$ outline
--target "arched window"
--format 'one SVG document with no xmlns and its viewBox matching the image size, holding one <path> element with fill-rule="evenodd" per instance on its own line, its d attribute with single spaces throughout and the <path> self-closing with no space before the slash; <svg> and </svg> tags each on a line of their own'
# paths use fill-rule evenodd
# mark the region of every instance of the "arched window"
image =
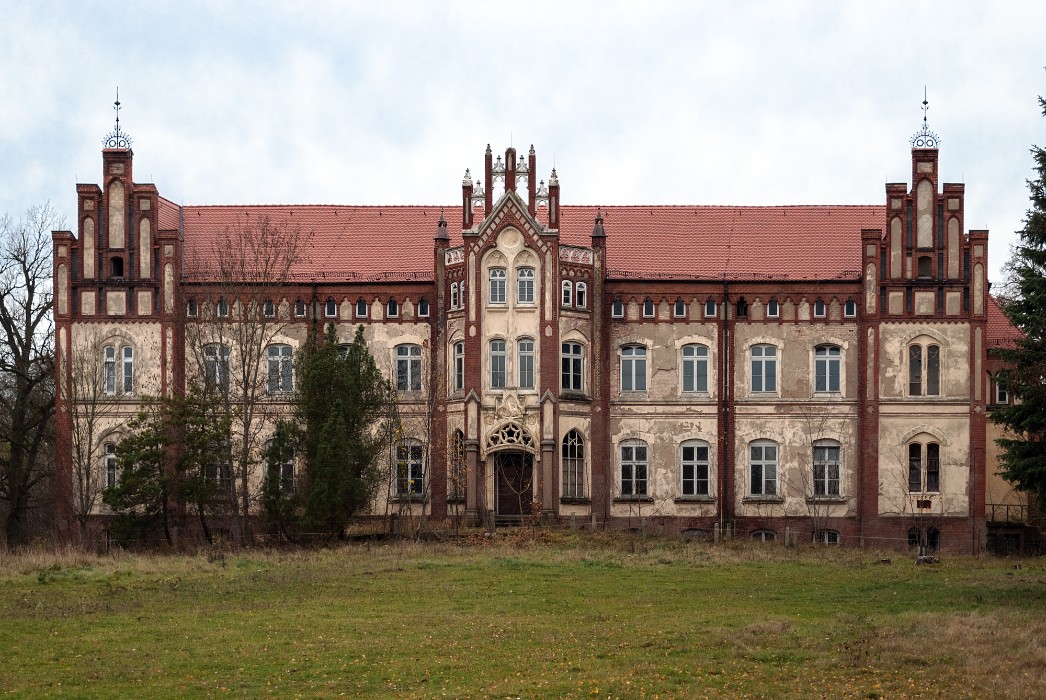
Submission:
<svg viewBox="0 0 1046 700">
<path fill-rule="evenodd" d="M 770 299 L 767 304 L 767 314 L 766 314 L 768 318 L 778 318 L 780 315 L 780 309 L 778 301 L 775 299 Z"/>
<path fill-rule="evenodd" d="M 453 345 L 454 369 L 454 391 L 463 391 L 465 380 L 465 345 L 463 341 L 459 341 Z"/>
<path fill-rule="evenodd" d="M 524 267 L 517 270 L 517 303 L 524 304 L 533 304 L 535 297 L 535 273 L 534 268 Z"/>
<path fill-rule="evenodd" d="M 517 340 L 517 351 L 518 389 L 533 389 L 535 384 L 535 367 L 534 344 L 533 339 L 527 338 Z"/>
<path fill-rule="evenodd" d="M 448 501 L 464 501 L 467 490 L 467 468 L 465 455 L 464 432 L 459 429 L 454 431 L 451 443 L 451 453 L 450 468 L 448 478 Z"/>
<path fill-rule="evenodd" d="M 708 389 L 708 347 L 700 344 L 683 345 L 682 352 L 682 391 L 706 393 Z"/>
<path fill-rule="evenodd" d="M 503 268 L 491 268 L 489 271 L 489 303 L 502 305 L 506 303 L 506 270 Z"/>
<path fill-rule="evenodd" d="M 940 396 L 940 377 L 941 355 L 940 345 L 928 344 L 912 343 L 908 348 L 909 396 Z"/>
<path fill-rule="evenodd" d="M 680 466 L 681 496 L 686 497 L 710 496 L 709 475 L 709 445 L 703 441 L 691 440 L 682 443 L 680 450 Z"/>
<path fill-rule="evenodd" d="M 707 318 L 713 318 L 717 316 L 717 306 L 715 300 L 710 299 L 705 302 L 704 309 L 704 316 Z"/>
<path fill-rule="evenodd" d="M 453 282 L 450 286 L 450 309 L 456 309 L 458 306 L 458 284 Z"/>
<path fill-rule="evenodd" d="M 401 497 L 412 497 L 421 496 L 424 492 L 424 453 L 422 443 L 416 440 L 405 440 L 396 445 L 397 485 L 397 495 Z"/>
<path fill-rule="evenodd" d="M 267 387 L 270 394 L 291 392 L 293 388 L 292 355 L 292 348 L 285 344 L 274 344 L 267 347 Z"/>
<path fill-rule="evenodd" d="M 841 446 L 837 441 L 829 440 L 821 440 L 814 443 L 812 460 L 813 470 L 812 476 L 814 496 L 831 497 L 840 497 L 840 468 Z"/>
<path fill-rule="evenodd" d="M 908 491 L 914 493 L 928 492 L 933 493 L 940 492 L 940 478 L 941 474 L 940 455 L 940 444 L 935 442 L 911 442 L 908 446 Z"/>
<path fill-rule="evenodd" d="M 776 392 L 777 352 L 777 347 L 772 345 L 753 345 L 750 351 L 751 357 L 751 392 L 762 392 L 769 393 Z"/>
<path fill-rule="evenodd" d="M 121 390 L 124 395 L 133 394 L 134 382 L 134 349 L 130 346 L 123 346 L 121 354 L 122 356 L 122 385 Z"/>
<path fill-rule="evenodd" d="M 116 391 L 116 348 L 113 346 L 105 346 L 103 349 L 103 389 L 105 394 L 110 395 L 115 395 Z"/>
<path fill-rule="evenodd" d="M 638 345 L 629 345 L 621 347 L 621 392 L 633 392 L 646 391 L 646 369 L 647 347 Z"/>
<path fill-rule="evenodd" d="M 584 390 L 583 375 L 584 346 L 580 343 L 568 342 L 561 345 L 561 388 L 565 391 L 581 392 Z"/>
<path fill-rule="evenodd" d="M 428 317 L 430 312 L 429 308 L 429 304 L 426 298 L 421 298 L 418 303 L 417 308 L 418 312 L 418 316 L 423 318 Z"/>
<path fill-rule="evenodd" d="M 329 297 L 325 302 L 324 313 L 325 317 L 329 318 L 333 318 L 337 316 L 337 304 L 335 300 Z"/>
<path fill-rule="evenodd" d="M 656 309 L 655 303 L 651 298 L 646 298 L 643 304 L 643 318 L 654 318 Z"/>
<path fill-rule="evenodd" d="M 102 348 L 103 361 L 102 386 L 104 394 L 112 396 L 118 393 L 128 395 L 133 393 L 134 387 L 134 349 L 128 345 L 120 347 L 113 345 L 108 345 Z M 119 374 L 117 370 L 118 357 L 120 365 Z"/>
<path fill-rule="evenodd" d="M 216 389 L 223 392 L 227 392 L 229 388 L 230 370 L 230 347 L 220 344 L 209 344 L 204 347 L 204 379 L 206 387 L 212 390 Z"/>
<path fill-rule="evenodd" d="M 624 303 L 620 300 L 615 299 L 612 303 L 612 318 L 624 318 Z"/>
<path fill-rule="evenodd" d="M 115 445 L 111 443 L 107 443 L 104 447 L 104 456 L 105 484 L 106 488 L 114 488 L 118 483 L 118 463 L 116 455 Z"/>
<path fill-rule="evenodd" d="M 301 299 L 296 299 L 294 306 L 294 316 L 297 318 L 304 318 L 306 315 L 306 305 L 305 301 Z"/>
<path fill-rule="evenodd" d="M 676 318 L 684 318 L 686 315 L 686 307 L 685 302 L 681 299 L 677 298 L 673 306 L 673 316 Z"/>
<path fill-rule="evenodd" d="M 420 391 L 422 380 L 421 374 L 422 368 L 422 351 L 420 346 L 415 344 L 405 344 L 396 346 L 395 350 L 396 360 L 396 387 L 398 391 Z"/>
<path fill-rule="evenodd" d="M 822 300 L 819 299 L 814 302 L 814 317 L 820 318 L 824 318 L 826 315 L 826 303 Z"/>
<path fill-rule="evenodd" d="M 575 284 L 575 304 L 576 308 L 581 309 L 587 308 L 587 286 L 585 282 L 580 282 L 580 281 Z"/>
<path fill-rule="evenodd" d="M 274 303 L 272 299 L 266 299 L 263 304 L 263 316 L 266 318 L 274 318 L 276 314 L 276 308 Z"/>
<path fill-rule="evenodd" d="M 841 357 L 841 348 L 833 345 L 824 345 L 815 347 L 815 376 L 814 380 L 815 392 L 820 393 L 840 393 Z"/>
<path fill-rule="evenodd" d="M 844 316 L 847 318 L 852 318 L 856 317 L 857 313 L 857 306 L 856 302 L 852 299 L 847 299 L 844 306 Z"/>
<path fill-rule="evenodd" d="M 506 383 L 506 344 L 504 340 L 496 339 L 489 342 L 490 354 L 490 387 L 493 389 L 500 389 L 505 387 Z"/>
<path fill-rule="evenodd" d="M 648 448 L 645 442 L 638 440 L 629 440 L 619 445 L 620 463 L 620 493 L 623 498 L 645 497 L 648 493 Z"/>
<path fill-rule="evenodd" d="M 748 305 L 746 301 L 743 297 L 738 300 L 736 307 L 736 313 L 738 318 L 747 318 Z"/>
<path fill-rule="evenodd" d="M 778 492 L 778 445 L 772 441 L 760 440 L 750 443 L 749 448 L 750 484 L 749 495 L 756 497 L 776 497 Z"/>
<path fill-rule="evenodd" d="M 356 303 L 355 310 L 355 314 L 356 318 L 367 318 L 369 315 L 369 304 L 363 298 L 359 298 Z"/>
<path fill-rule="evenodd" d="M 387 302 L 386 307 L 386 314 L 387 318 L 394 318 L 398 317 L 399 313 L 399 306 L 397 300 L 391 297 Z"/>
<path fill-rule="evenodd" d="M 572 306 L 572 298 L 573 286 L 571 280 L 563 280 L 561 286 L 561 306 L 568 307 Z"/>
<path fill-rule="evenodd" d="M 580 499 L 585 497 L 585 443 L 581 434 L 576 430 L 572 430 L 567 433 L 562 445 L 562 498 L 571 499 Z"/>
</svg>

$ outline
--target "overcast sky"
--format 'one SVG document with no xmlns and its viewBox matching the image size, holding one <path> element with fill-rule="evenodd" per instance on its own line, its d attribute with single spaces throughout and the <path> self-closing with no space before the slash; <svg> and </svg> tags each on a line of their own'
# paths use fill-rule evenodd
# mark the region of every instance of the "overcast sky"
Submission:
<svg viewBox="0 0 1046 700">
<path fill-rule="evenodd" d="M 966 184 L 966 228 L 991 230 L 992 279 L 997 281 L 1026 209 L 1031 144 L 1046 145 L 1046 123 L 1035 97 L 1046 92 L 1046 1 L 1006 2 L 568 2 L 177 2 L 11 2 L 0 7 L 0 212 L 15 213 L 48 200 L 74 224 L 76 182 L 101 183 L 101 140 L 113 127 L 115 88 L 120 88 L 121 126 L 133 137 L 135 181 L 156 183 L 163 195 L 179 203 L 458 204 L 463 170 L 482 171 L 484 148 L 536 147 L 541 178 L 556 165 L 564 204 L 881 204 L 885 181 L 910 181 L 910 136 L 921 127 L 924 84 L 929 89 L 929 128 L 939 135 L 942 179 Z"/>
</svg>

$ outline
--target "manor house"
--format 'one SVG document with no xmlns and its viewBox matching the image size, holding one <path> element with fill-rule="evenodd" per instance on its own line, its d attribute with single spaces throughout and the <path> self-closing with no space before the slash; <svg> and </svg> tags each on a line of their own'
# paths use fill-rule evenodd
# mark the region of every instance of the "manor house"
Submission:
<svg viewBox="0 0 1046 700">
<path fill-rule="evenodd" d="M 438 520 L 457 515 L 476 523 L 534 516 L 563 524 L 780 540 L 786 538 L 870 546 L 926 545 L 964 551 L 981 551 L 992 526 L 986 492 L 1005 489 L 994 475 L 985 411 L 1007 396 L 989 370 L 987 349 L 1014 336 L 988 291 L 987 230 L 966 230 L 964 184 L 941 182 L 937 140 L 924 128 L 911 142 L 911 182 L 887 183 L 880 203 L 845 206 L 592 206 L 565 203 L 556 169 L 541 177 L 535 148 L 484 153 L 481 167 L 464 171 L 458 204 L 422 206 L 326 205 L 180 205 L 134 178 L 130 144 L 114 142 L 102 151 L 101 184 L 78 184 L 77 231 L 54 233 L 54 306 L 58 363 L 59 479 L 73 492 L 71 377 L 77 343 L 89 337 L 100 356 L 107 422 L 98 437 L 97 467 L 105 480 L 117 479 L 110 449 L 142 396 L 183 392 L 195 375 L 188 358 L 202 351 L 205 374 L 236 374 L 236 354 L 216 342 L 195 349 L 203 319 L 235 319 L 244 307 L 193 261 L 209 258 L 217 235 L 262 221 L 304 233 L 309 243 L 262 312 L 275 328 L 260 373 L 269 402 L 283 406 L 295 383 L 290 362 L 312 323 L 333 324 L 348 343 L 359 325 L 414 421 L 394 449 L 399 472 L 371 506 L 374 515 L 404 506 Z M 290 459 L 283 477 L 291 489 L 302 467 Z"/>
</svg>

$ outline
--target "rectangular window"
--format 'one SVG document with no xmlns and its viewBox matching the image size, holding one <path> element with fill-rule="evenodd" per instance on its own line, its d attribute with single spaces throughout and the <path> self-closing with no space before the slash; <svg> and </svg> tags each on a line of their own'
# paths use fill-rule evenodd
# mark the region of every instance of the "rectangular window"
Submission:
<svg viewBox="0 0 1046 700">
<path fill-rule="evenodd" d="M 450 286 L 450 309 L 456 309 L 458 305 L 458 287 L 457 283 L 452 283 Z"/>
<path fill-rule="evenodd" d="M 922 446 L 918 443 L 911 443 L 908 449 L 909 454 L 908 461 L 908 486 L 909 492 L 922 492 L 922 463 L 921 458 Z"/>
<path fill-rule="evenodd" d="M 647 348 L 642 346 L 624 346 L 621 351 L 621 392 L 637 392 L 646 390 L 646 362 Z"/>
<path fill-rule="evenodd" d="M 832 393 L 840 391 L 840 372 L 841 350 L 838 346 L 823 346 L 815 348 L 815 391 L 819 393 Z"/>
<path fill-rule="evenodd" d="M 927 348 L 927 365 L 926 369 L 927 383 L 926 395 L 930 396 L 936 396 L 940 395 L 940 347 L 936 345 L 929 345 Z"/>
<path fill-rule="evenodd" d="M 397 495 L 402 496 L 419 496 L 423 494 L 424 481 L 423 466 L 423 452 L 421 443 L 406 443 L 397 446 Z"/>
<path fill-rule="evenodd" d="M 133 393 L 133 379 L 134 375 L 133 352 L 133 348 L 125 345 L 122 349 L 122 393 L 127 394 Z"/>
<path fill-rule="evenodd" d="M 682 348 L 682 392 L 693 392 L 706 393 L 708 389 L 708 348 L 703 345 L 687 345 Z"/>
<path fill-rule="evenodd" d="M 356 309 L 355 314 L 357 318 L 367 318 L 369 314 L 369 306 L 367 302 L 363 299 L 359 299 L 356 303 Z M 304 315 L 304 311 L 303 313 L 300 315 Z"/>
<path fill-rule="evenodd" d="M 922 345 L 913 345 L 909 347 L 909 396 L 922 396 Z"/>
<path fill-rule="evenodd" d="M 396 382 L 398 391 L 421 391 L 421 346 L 410 344 L 396 346 Z"/>
<path fill-rule="evenodd" d="M 708 445 L 683 444 L 681 451 L 681 492 L 683 496 L 709 496 Z"/>
<path fill-rule="evenodd" d="M 118 464 L 115 452 L 115 446 L 112 444 L 105 444 L 105 484 L 107 488 L 112 488 L 116 487 L 118 480 Z"/>
<path fill-rule="evenodd" d="M 490 386 L 494 389 L 500 389 L 505 387 L 506 381 L 506 345 L 504 340 L 494 340 L 490 342 Z"/>
<path fill-rule="evenodd" d="M 815 445 L 813 449 L 813 470 L 814 496 L 840 496 L 840 447 L 836 445 Z"/>
<path fill-rule="evenodd" d="M 274 345 L 267 348 L 268 365 L 268 393 L 274 393 L 292 392 L 292 348 L 287 345 Z"/>
<path fill-rule="evenodd" d="M 533 389 L 535 380 L 534 373 L 534 341 L 528 339 L 518 341 L 518 387 L 521 389 Z"/>
<path fill-rule="evenodd" d="M 1005 381 L 997 376 L 995 381 L 996 393 L 996 404 L 1006 404 L 1009 402 L 1008 391 L 1008 387 Z"/>
<path fill-rule="evenodd" d="M 926 491 L 931 492 L 940 492 L 940 446 L 936 443 L 929 443 L 926 446 L 927 459 L 926 457 Z"/>
<path fill-rule="evenodd" d="M 751 392 L 776 392 L 776 369 L 777 347 L 769 345 L 756 345 L 751 348 Z"/>
<path fill-rule="evenodd" d="M 583 282 L 577 282 L 575 286 L 575 304 L 577 309 L 584 309 L 587 305 L 587 285 Z"/>
<path fill-rule="evenodd" d="M 572 283 L 568 280 L 563 280 L 561 288 L 561 305 L 565 307 L 570 307 L 572 304 Z"/>
<path fill-rule="evenodd" d="M 777 446 L 773 444 L 752 444 L 750 448 L 750 496 L 777 496 Z"/>
<path fill-rule="evenodd" d="M 561 388 L 565 391 L 574 391 L 579 392 L 583 391 L 583 348 L 581 344 L 575 343 L 562 343 L 561 371 Z"/>
<path fill-rule="evenodd" d="M 114 346 L 105 346 L 104 351 L 103 378 L 105 394 L 112 395 L 116 394 L 116 351 Z"/>
<path fill-rule="evenodd" d="M 464 342 L 459 342 L 454 344 L 454 387 L 456 391 L 463 391 L 464 387 L 465 369 L 464 363 L 465 359 L 464 352 Z"/>
<path fill-rule="evenodd" d="M 647 446 L 643 444 L 628 444 L 621 446 L 621 496 L 626 497 L 641 497 L 647 495 Z"/>
</svg>

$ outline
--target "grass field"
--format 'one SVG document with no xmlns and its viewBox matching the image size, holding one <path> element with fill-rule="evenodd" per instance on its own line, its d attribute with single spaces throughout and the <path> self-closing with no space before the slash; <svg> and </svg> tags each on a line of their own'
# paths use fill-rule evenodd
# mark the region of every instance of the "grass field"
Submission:
<svg viewBox="0 0 1046 700">
<path fill-rule="evenodd" d="M 359 545 L 316 551 L 261 551 L 193 556 L 34 554 L 0 557 L 0 692 L 21 696 L 238 696 L 672 698 L 1046 698 L 1046 560 L 951 558 L 936 566 L 917 566 L 909 555 L 740 543 L 727 545 L 536 533 L 449 543 Z"/>
</svg>

